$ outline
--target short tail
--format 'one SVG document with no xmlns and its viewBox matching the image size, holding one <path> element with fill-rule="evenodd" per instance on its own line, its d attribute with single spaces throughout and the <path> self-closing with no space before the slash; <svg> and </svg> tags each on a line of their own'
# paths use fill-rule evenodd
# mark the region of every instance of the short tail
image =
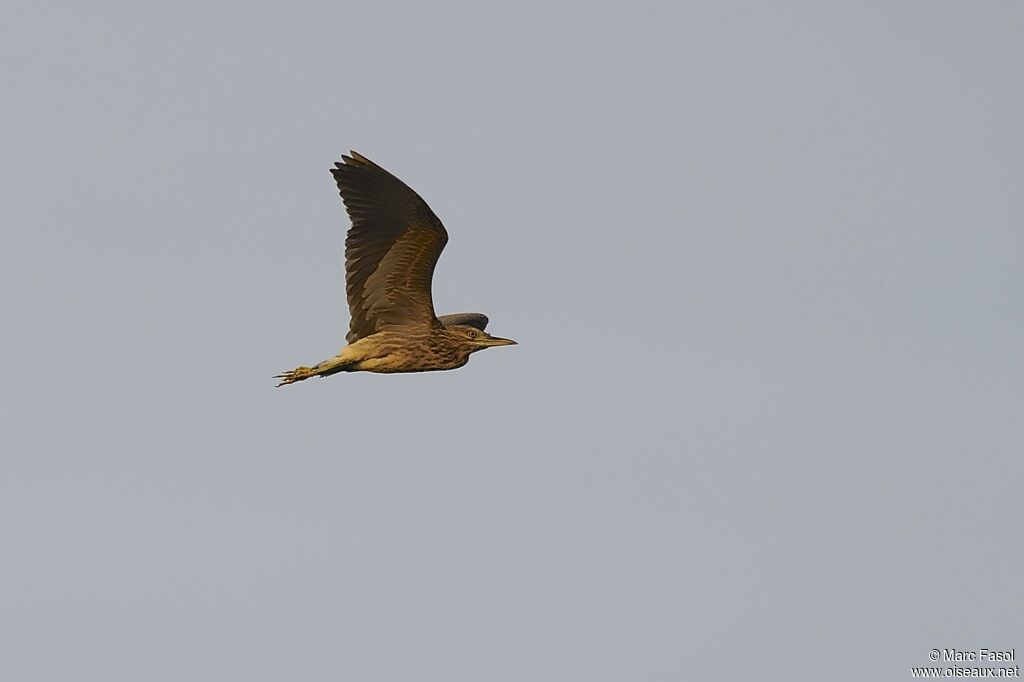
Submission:
<svg viewBox="0 0 1024 682">
<path fill-rule="evenodd" d="M 324 361 L 312 367 L 308 367 L 302 366 L 292 370 L 284 372 L 273 377 L 280 380 L 277 387 L 299 382 L 314 376 L 318 376 L 325 377 L 348 369 L 352 363 L 339 357 L 336 357 L 329 360 Z"/>
</svg>

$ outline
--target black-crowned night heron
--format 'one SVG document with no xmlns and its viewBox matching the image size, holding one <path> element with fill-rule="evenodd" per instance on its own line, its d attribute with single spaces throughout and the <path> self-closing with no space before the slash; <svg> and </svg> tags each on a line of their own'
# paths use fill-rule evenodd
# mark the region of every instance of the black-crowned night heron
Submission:
<svg viewBox="0 0 1024 682">
<path fill-rule="evenodd" d="M 463 313 L 436 317 L 431 292 L 432 273 L 448 238 L 445 227 L 419 195 L 392 174 L 354 151 L 331 169 L 352 222 L 345 244 L 346 290 L 351 319 L 346 345 L 336 356 L 310 367 L 300 367 L 277 376 L 282 386 L 313 377 L 351 371 L 367 371 L 383 373 L 414 372 L 455 369 L 466 364 L 471 353 L 490 347 L 516 344 L 511 340 L 491 336 L 484 331 L 489 319 L 481 313 Z"/>
</svg>

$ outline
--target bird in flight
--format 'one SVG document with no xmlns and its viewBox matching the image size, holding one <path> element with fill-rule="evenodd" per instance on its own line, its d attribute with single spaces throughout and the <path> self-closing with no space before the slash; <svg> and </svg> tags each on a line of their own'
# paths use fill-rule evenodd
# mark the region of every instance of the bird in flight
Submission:
<svg viewBox="0 0 1024 682">
<path fill-rule="evenodd" d="M 467 364 L 470 354 L 488 347 L 514 345 L 515 341 L 491 336 L 484 331 L 489 319 L 481 313 L 461 313 L 436 317 L 432 301 L 431 283 L 435 265 L 448 239 L 446 229 L 424 200 L 401 180 L 363 156 L 353 151 L 331 170 L 352 223 L 345 242 L 346 293 L 351 318 L 345 346 L 336 356 L 310 367 L 302 366 L 276 376 L 282 386 L 317 376 L 328 376 L 339 372 L 366 371 L 381 373 L 419 372 L 454 369 Z"/>
</svg>

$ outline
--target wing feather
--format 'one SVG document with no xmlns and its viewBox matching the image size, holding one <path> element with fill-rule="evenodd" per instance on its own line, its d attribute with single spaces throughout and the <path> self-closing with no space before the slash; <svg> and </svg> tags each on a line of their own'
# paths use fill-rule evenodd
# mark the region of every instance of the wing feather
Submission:
<svg viewBox="0 0 1024 682">
<path fill-rule="evenodd" d="M 350 343 L 390 326 L 439 324 L 432 304 L 431 284 L 434 267 L 449 237 L 444 226 L 422 198 L 395 176 L 356 152 L 352 152 L 331 170 L 352 223 L 345 244 L 346 290 L 351 319 L 346 341 Z"/>
<path fill-rule="evenodd" d="M 445 326 L 458 325 L 464 325 L 474 327 L 484 332 L 489 320 L 486 315 L 479 313 L 460 313 L 441 316 L 437 319 Z"/>
</svg>

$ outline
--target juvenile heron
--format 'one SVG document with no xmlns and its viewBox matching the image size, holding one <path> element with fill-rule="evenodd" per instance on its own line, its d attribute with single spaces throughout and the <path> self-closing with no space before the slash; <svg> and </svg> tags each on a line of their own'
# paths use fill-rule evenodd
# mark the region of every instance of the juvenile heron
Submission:
<svg viewBox="0 0 1024 682">
<path fill-rule="evenodd" d="M 489 319 L 481 313 L 462 313 L 436 317 L 431 292 L 432 271 L 448 239 L 445 227 L 419 195 L 392 174 L 354 151 L 331 170 L 352 223 L 345 242 L 346 291 L 351 320 L 345 346 L 336 356 L 310 367 L 303 366 L 276 376 L 283 386 L 315 376 L 326 376 L 345 371 L 368 371 L 382 373 L 415 372 L 455 369 L 466 364 L 473 352 L 494 346 L 515 345 L 513 340 L 490 336 L 484 331 Z"/>
</svg>

